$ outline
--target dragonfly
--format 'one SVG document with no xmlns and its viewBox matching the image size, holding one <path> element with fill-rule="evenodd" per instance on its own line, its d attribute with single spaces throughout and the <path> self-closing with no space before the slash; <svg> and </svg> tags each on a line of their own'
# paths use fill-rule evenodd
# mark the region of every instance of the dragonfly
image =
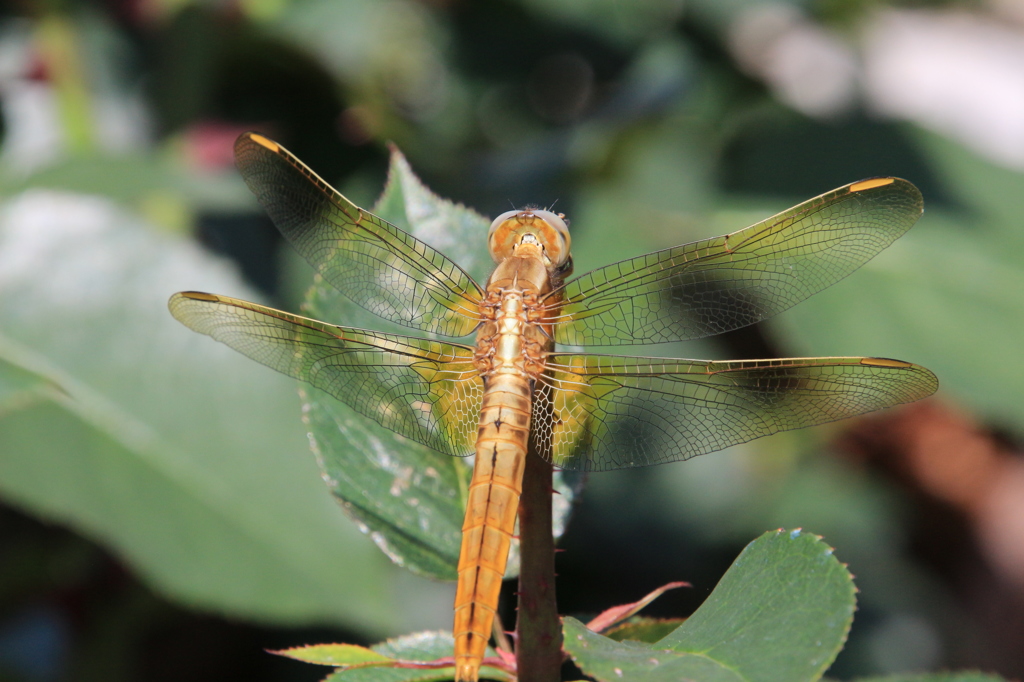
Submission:
<svg viewBox="0 0 1024 682">
<path fill-rule="evenodd" d="M 737 232 L 631 258 L 572 278 L 571 237 L 564 215 L 536 208 L 509 211 L 495 218 L 485 238 L 496 267 L 483 287 L 443 253 L 349 201 L 277 142 L 257 133 L 246 133 L 235 144 L 236 161 L 243 178 L 284 236 L 325 280 L 357 304 L 387 320 L 431 335 L 424 338 L 335 325 L 222 295 L 191 291 L 173 294 L 168 307 L 177 320 L 271 368 L 317 387 L 387 428 L 450 456 L 475 456 L 463 528 L 454 617 L 456 681 L 475 682 L 489 640 L 516 521 L 526 456 L 540 456 L 559 470 L 604 471 L 684 460 L 782 431 L 830 422 L 927 397 L 938 389 L 935 374 L 918 365 L 888 358 L 832 357 L 713 361 L 570 352 L 563 347 L 638 345 L 707 337 L 765 320 L 846 277 L 908 231 L 923 211 L 922 197 L 913 183 L 894 177 L 871 178 L 840 187 Z M 438 340 L 438 336 L 455 339 L 475 334 L 475 344 Z"/>
</svg>

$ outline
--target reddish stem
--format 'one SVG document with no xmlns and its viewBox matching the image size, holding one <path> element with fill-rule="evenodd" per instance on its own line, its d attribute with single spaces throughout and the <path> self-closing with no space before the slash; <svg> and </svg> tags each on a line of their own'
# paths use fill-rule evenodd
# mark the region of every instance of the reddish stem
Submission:
<svg viewBox="0 0 1024 682">
<path fill-rule="evenodd" d="M 554 542 L 552 534 L 552 508 L 553 474 L 551 465 L 531 451 L 527 454 L 519 510 L 519 529 L 521 562 L 519 582 L 519 598 L 516 631 L 517 679 L 532 682 L 559 682 L 562 659 L 562 635 L 555 594 L 555 581 Z"/>
</svg>

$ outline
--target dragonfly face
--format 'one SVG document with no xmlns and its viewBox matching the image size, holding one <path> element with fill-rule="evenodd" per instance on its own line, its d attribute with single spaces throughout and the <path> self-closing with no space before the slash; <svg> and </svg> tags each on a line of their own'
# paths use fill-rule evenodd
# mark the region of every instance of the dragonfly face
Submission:
<svg viewBox="0 0 1024 682">
<path fill-rule="evenodd" d="M 393 431 L 453 456 L 477 455 L 464 524 L 456 607 L 456 679 L 475 680 L 489 633 L 516 515 L 524 460 L 528 451 L 563 469 L 598 471 L 679 461 L 781 431 L 824 423 L 923 398 L 937 390 L 937 378 L 924 367 L 885 358 L 838 357 L 710 361 L 562 352 L 555 343 L 576 346 L 645 344 L 697 338 L 736 329 L 773 316 L 849 275 L 910 228 L 922 212 L 921 195 L 911 183 L 895 178 L 873 178 L 836 189 L 742 230 L 615 263 L 568 280 L 570 238 L 563 217 L 540 209 L 513 210 L 495 219 L 487 240 L 497 267 L 484 288 L 440 252 L 348 201 L 281 146 L 258 134 L 246 134 L 235 145 L 240 172 L 283 234 L 326 280 L 359 305 L 395 323 L 441 336 L 461 337 L 478 332 L 475 346 L 338 326 L 214 294 L 183 292 L 172 296 L 168 307 L 178 320 L 276 370 L 310 383 Z"/>
<path fill-rule="evenodd" d="M 512 255 L 521 244 L 536 244 L 542 249 L 544 263 L 557 267 L 563 266 L 569 258 L 571 238 L 563 216 L 546 210 L 526 208 L 507 212 L 498 216 L 492 223 L 488 236 L 488 248 L 493 259 L 497 264 Z"/>
</svg>

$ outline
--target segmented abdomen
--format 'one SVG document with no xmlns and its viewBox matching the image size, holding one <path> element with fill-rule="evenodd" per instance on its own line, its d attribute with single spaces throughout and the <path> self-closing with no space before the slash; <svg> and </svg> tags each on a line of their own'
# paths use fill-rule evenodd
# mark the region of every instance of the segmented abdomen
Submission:
<svg viewBox="0 0 1024 682">
<path fill-rule="evenodd" d="M 526 454 L 531 412 L 529 378 L 518 373 L 492 374 L 487 378 L 482 405 L 473 476 L 469 489 L 458 572 L 458 583 L 455 604 L 455 657 L 457 682 L 477 682 L 479 668 L 491 631 L 516 520 Z"/>
</svg>

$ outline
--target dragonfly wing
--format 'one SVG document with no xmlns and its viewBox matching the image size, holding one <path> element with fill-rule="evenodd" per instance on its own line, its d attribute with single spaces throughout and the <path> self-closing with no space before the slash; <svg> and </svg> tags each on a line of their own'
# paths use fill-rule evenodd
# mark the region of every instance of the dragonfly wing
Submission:
<svg viewBox="0 0 1024 682">
<path fill-rule="evenodd" d="M 266 366 L 313 385 L 389 429 L 444 453 L 463 457 L 473 452 L 484 385 L 473 363 L 473 348 L 466 346 L 336 326 L 232 298 L 198 292 L 182 292 L 170 297 L 169 308 L 174 317 L 195 331 L 206 334 Z"/>
<path fill-rule="evenodd" d="M 848 276 L 911 228 L 923 211 L 923 200 L 915 185 L 897 178 L 875 178 L 848 185 L 810 200 L 738 232 L 653 253 L 603 267 L 580 276 L 549 295 L 552 307 L 562 306 L 552 317 L 557 324 L 555 340 L 567 345 L 622 345 L 665 342 L 703 337 L 736 329 L 771 317 Z"/>
<path fill-rule="evenodd" d="M 907 362 L 876 358 L 810 358 L 716 362 L 633 357 L 556 353 L 549 358 L 549 374 L 535 387 L 534 427 L 535 450 L 561 469 L 597 471 L 650 465 L 682 460 L 775 433 L 838 420 L 927 397 L 937 389 L 937 378 L 927 369 Z"/>
<path fill-rule="evenodd" d="M 463 336 L 472 332 L 480 320 L 478 304 L 482 297 L 481 289 L 459 266 L 439 252 L 405 232 L 355 205 L 335 190 L 282 146 L 258 134 L 249 133 L 241 135 L 235 145 L 236 163 L 244 179 L 279 229 L 303 257 L 331 284 L 359 305 L 379 316 L 405 326 L 448 336 Z"/>
</svg>

